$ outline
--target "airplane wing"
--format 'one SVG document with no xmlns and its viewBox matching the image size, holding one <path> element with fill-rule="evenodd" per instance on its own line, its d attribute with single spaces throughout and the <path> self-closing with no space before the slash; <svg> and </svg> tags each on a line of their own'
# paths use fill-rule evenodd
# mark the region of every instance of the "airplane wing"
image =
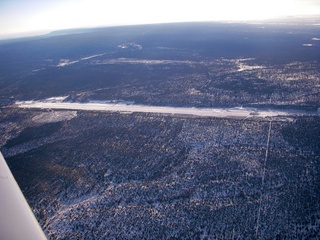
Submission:
<svg viewBox="0 0 320 240">
<path fill-rule="evenodd" d="M 10 170 L 5 161 L 0 151 L 0 239 L 3 240 L 43 240 L 47 239 L 41 228 L 28 204 L 21 191 Z"/>
</svg>

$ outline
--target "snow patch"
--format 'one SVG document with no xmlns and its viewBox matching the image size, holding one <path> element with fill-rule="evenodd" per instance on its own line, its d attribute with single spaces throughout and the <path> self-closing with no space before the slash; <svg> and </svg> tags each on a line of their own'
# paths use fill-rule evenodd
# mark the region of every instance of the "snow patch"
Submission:
<svg viewBox="0 0 320 240">
<path fill-rule="evenodd" d="M 301 44 L 305 47 L 312 47 L 314 45 L 312 44 L 308 44 L 310 43 L 306 44 Z"/>
<path fill-rule="evenodd" d="M 47 98 L 43 101 L 46 102 L 62 102 L 69 96 L 57 96 L 59 97 L 53 97 Z"/>
<path fill-rule="evenodd" d="M 61 59 L 58 65 L 55 66 L 59 67 L 62 67 L 70 65 L 77 63 L 81 61 L 89 60 L 90 59 L 104 55 L 105 54 L 95 54 L 97 55 L 93 55 L 86 57 L 81 58 L 77 60 L 72 61 L 68 59 Z"/>
<path fill-rule="evenodd" d="M 45 69 L 46 68 L 42 68 L 38 69 L 32 70 L 32 72 L 38 72 Z"/>
<path fill-rule="evenodd" d="M 140 44 L 134 43 L 124 43 L 117 46 L 120 47 L 118 48 L 125 49 L 138 50 L 142 50 L 143 48 Z"/>
<path fill-rule="evenodd" d="M 69 120 L 77 116 L 77 111 L 53 111 L 51 112 L 43 112 L 33 117 L 32 120 L 33 121 L 37 123 L 48 123 L 64 121 Z"/>
<path fill-rule="evenodd" d="M 58 65 L 56 66 L 58 67 L 62 67 L 73 64 L 79 62 L 79 60 L 71 61 L 68 59 L 61 59 Z"/>
<path fill-rule="evenodd" d="M 245 61 L 254 60 L 254 58 L 247 58 L 245 59 L 236 59 L 235 62 L 238 68 L 238 72 L 245 71 L 249 71 L 257 69 L 262 69 L 266 67 L 262 66 L 254 65 L 255 66 L 248 65 L 244 63 Z"/>
<path fill-rule="evenodd" d="M 109 59 L 102 61 L 96 61 L 93 63 L 97 65 L 104 64 L 136 64 L 155 65 L 174 64 L 197 64 L 197 62 L 190 61 L 186 60 L 187 61 L 171 60 L 149 60 L 143 59 L 125 58 L 118 58 L 116 59 Z"/>
<path fill-rule="evenodd" d="M 81 60 L 84 61 L 82 60 L 87 60 L 97 57 L 104 55 L 102 54 L 97 54 L 95 55 L 94 55 L 86 57 L 79 59 Z"/>
<path fill-rule="evenodd" d="M 192 95 L 201 94 L 201 91 L 194 89 L 196 88 L 192 88 L 187 91 L 187 92 Z"/>
</svg>

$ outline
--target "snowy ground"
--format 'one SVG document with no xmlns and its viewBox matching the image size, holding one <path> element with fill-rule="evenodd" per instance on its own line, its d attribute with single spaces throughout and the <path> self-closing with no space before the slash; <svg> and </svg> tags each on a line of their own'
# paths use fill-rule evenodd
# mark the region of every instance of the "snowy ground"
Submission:
<svg viewBox="0 0 320 240">
<path fill-rule="evenodd" d="M 158 106 L 136 105 L 117 104 L 107 103 L 77 103 L 59 102 L 37 101 L 18 101 L 15 105 L 21 108 L 57 109 L 78 110 L 95 111 L 123 112 L 129 113 L 133 112 L 152 113 L 170 114 L 187 115 L 210 117 L 246 117 L 244 118 L 253 117 L 272 117 L 281 116 L 304 115 L 310 115 L 306 113 L 301 111 L 285 110 L 260 109 L 250 108 L 241 108 L 243 107 L 235 108 L 195 108 L 173 107 Z"/>
<path fill-rule="evenodd" d="M 49 123 L 62 121 L 67 120 L 69 120 L 77 116 L 77 112 L 75 111 L 62 111 L 56 112 L 58 111 L 51 112 L 51 111 L 49 112 L 43 112 L 37 115 L 32 118 L 32 121 L 39 123 Z"/>
</svg>

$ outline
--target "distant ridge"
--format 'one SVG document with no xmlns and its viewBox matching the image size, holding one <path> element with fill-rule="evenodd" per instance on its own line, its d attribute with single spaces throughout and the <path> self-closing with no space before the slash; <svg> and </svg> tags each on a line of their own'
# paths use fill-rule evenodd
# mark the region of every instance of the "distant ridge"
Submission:
<svg viewBox="0 0 320 240">
<path fill-rule="evenodd" d="M 110 27 L 100 27 L 96 28 L 82 28 L 68 29 L 56 30 L 49 33 L 43 36 L 59 36 L 73 34 L 89 33 L 92 32 L 100 31 L 104 30 Z"/>
<path fill-rule="evenodd" d="M 306 16 L 290 17 L 290 16 L 282 18 L 272 19 L 257 21 L 212 21 L 190 22 L 179 22 L 157 23 L 140 24 L 132 25 L 116 25 L 110 26 L 92 27 L 76 28 L 55 30 L 48 33 L 27 36 L 4 38 L 0 39 L 0 45 L 10 44 L 15 43 L 36 40 L 41 39 L 58 36 L 96 32 L 104 31 L 108 29 L 115 28 L 121 29 L 122 28 L 142 27 L 151 26 L 164 26 L 168 25 L 175 26 L 180 25 L 190 24 L 194 25 L 213 24 L 252 24 L 289 25 L 320 25 L 320 16 L 316 15 L 311 16 Z"/>
<path fill-rule="evenodd" d="M 45 35 L 40 35 L 36 36 L 22 37 L 12 38 L 0 40 L 0 45 L 4 45 L 9 44 L 17 43 L 30 41 L 44 38 Z"/>
</svg>

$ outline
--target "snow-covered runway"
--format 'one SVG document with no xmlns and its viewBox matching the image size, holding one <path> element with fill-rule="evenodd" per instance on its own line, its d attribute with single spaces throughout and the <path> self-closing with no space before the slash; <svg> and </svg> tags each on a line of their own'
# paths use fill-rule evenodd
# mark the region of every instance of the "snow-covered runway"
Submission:
<svg viewBox="0 0 320 240">
<path fill-rule="evenodd" d="M 59 102 L 37 101 L 20 101 L 16 102 L 16 106 L 22 108 L 54 109 L 78 110 L 91 111 L 123 112 L 130 113 L 134 112 L 147 113 L 175 114 L 182 115 L 188 115 L 210 117 L 270 117 L 296 115 L 306 115 L 306 113 L 296 111 L 284 110 L 260 109 L 236 107 L 237 108 L 195 108 L 179 107 L 157 106 L 139 105 L 135 105 L 107 103 L 79 103 Z"/>
</svg>

